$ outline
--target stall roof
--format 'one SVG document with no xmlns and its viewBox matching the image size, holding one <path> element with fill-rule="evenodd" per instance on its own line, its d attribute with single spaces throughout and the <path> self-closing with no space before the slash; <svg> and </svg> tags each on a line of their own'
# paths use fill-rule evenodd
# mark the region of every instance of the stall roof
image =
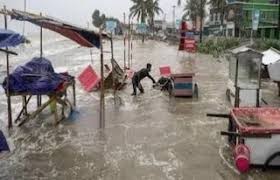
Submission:
<svg viewBox="0 0 280 180">
<path fill-rule="evenodd" d="M 274 63 L 280 60 L 280 51 L 277 50 L 273 48 L 271 48 L 263 52 L 264 55 L 262 61 L 263 64 L 266 65 Z"/>
<path fill-rule="evenodd" d="M 58 33 L 74 41 L 82 46 L 87 47 L 95 47 L 99 48 L 100 46 L 100 38 L 99 34 L 91 30 L 86 29 L 78 27 L 54 18 L 38 15 L 31 13 L 26 12 L 13 9 L 11 11 L 9 10 L 1 10 L 1 13 L 4 14 L 10 15 L 12 19 L 15 19 L 21 21 L 27 21 L 34 24 Z M 109 37 L 105 35 L 107 34 L 101 34 L 105 37 Z"/>
<path fill-rule="evenodd" d="M 231 53 L 236 54 L 240 52 L 244 52 L 250 49 L 247 45 L 243 45 L 241 46 L 240 46 L 230 50 Z"/>
</svg>

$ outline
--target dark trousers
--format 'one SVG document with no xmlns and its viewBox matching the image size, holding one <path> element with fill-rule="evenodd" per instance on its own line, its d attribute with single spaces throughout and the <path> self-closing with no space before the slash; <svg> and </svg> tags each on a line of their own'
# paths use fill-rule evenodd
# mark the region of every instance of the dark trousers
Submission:
<svg viewBox="0 0 280 180">
<path fill-rule="evenodd" d="M 133 94 L 137 94 L 137 87 L 139 89 L 141 93 L 144 93 L 144 90 L 137 76 L 133 76 L 132 80 L 133 90 Z"/>
</svg>

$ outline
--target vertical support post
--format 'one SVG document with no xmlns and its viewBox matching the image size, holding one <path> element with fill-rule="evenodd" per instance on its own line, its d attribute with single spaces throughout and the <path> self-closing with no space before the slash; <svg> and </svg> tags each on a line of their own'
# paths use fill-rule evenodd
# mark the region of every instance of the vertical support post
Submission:
<svg viewBox="0 0 280 180">
<path fill-rule="evenodd" d="M 235 100 L 234 107 L 239 107 L 240 100 L 239 102 L 240 96 L 239 98 L 240 92 L 240 88 L 238 86 L 238 76 L 239 60 L 237 56 L 236 63 L 236 65 L 235 72 L 236 70 L 235 75 L 235 80 L 234 84 L 235 88 Z"/>
<path fill-rule="evenodd" d="M 200 43 L 202 43 L 202 31 L 203 27 L 202 29 L 203 17 L 203 11 L 204 11 L 202 2 L 204 1 L 202 0 L 200 0 Z"/>
<path fill-rule="evenodd" d="M 27 100 L 25 95 L 23 96 L 22 97 L 22 101 L 23 111 L 23 115 L 26 116 L 28 115 L 27 108 Z"/>
<path fill-rule="evenodd" d="M 114 55 L 113 42 L 113 34 L 111 31 L 111 40 L 110 38 L 111 46 L 111 59 L 112 73 L 112 78 L 113 90 L 114 98 L 114 102 L 117 102 L 115 101 L 116 99 L 115 97 L 116 93 L 116 89 L 117 91 L 116 87 L 115 78 L 115 74 L 114 61 L 113 63 L 114 59 Z"/>
<path fill-rule="evenodd" d="M 173 32 L 175 32 L 175 7 L 177 6 L 173 5 L 172 8 L 173 6 Z"/>
<path fill-rule="evenodd" d="M 234 107 L 239 107 L 240 103 L 240 88 L 238 87 L 236 87 L 235 98 L 235 102 Z"/>
<path fill-rule="evenodd" d="M 73 83 L 73 87 L 72 85 L 73 91 L 73 104 L 75 108 L 76 106 L 76 87 L 75 83 L 76 83 L 74 78 Z"/>
<path fill-rule="evenodd" d="M 104 61 L 103 52 L 102 35 L 102 31 L 100 28 L 100 35 L 99 33 L 100 39 L 100 65 L 101 77 L 101 81 L 100 85 L 101 83 L 100 94 L 100 119 L 99 124 L 100 128 L 105 128 L 105 109 L 104 92 Z"/>
<path fill-rule="evenodd" d="M 124 71 L 126 68 L 126 32 L 124 31 L 126 23 L 125 24 L 126 19 L 126 15 L 127 14 L 123 13 L 124 19 L 124 26 L 123 30 L 124 38 Z"/>
<path fill-rule="evenodd" d="M 25 21 L 23 21 L 23 30 L 22 34 L 25 35 Z M 26 0 L 24 0 L 24 12 L 26 12 Z"/>
<path fill-rule="evenodd" d="M 128 68 L 131 68 L 130 61 L 130 35 L 131 21 L 130 23 L 131 17 L 129 17 L 129 21 L 128 24 L 129 22 L 128 29 Z"/>
<path fill-rule="evenodd" d="M 278 0 L 278 39 L 280 39 L 280 0 Z"/>
<path fill-rule="evenodd" d="M 40 27 L 40 58 L 44 57 L 43 56 L 43 33 L 42 24 Z M 41 100 L 41 95 L 37 95 L 37 107 L 40 107 L 41 106 L 41 102 L 42 98 Z M 42 13 L 40 13 L 40 16 L 42 16 Z"/>
<path fill-rule="evenodd" d="M 132 30 L 131 33 L 131 40 L 130 44 L 131 42 L 130 49 L 131 47 L 130 52 L 130 57 L 131 63 L 130 64 L 132 68 L 132 64 L 133 60 L 132 62 L 133 58 L 133 46 L 132 42 L 133 44 L 132 37 Z"/>
<path fill-rule="evenodd" d="M 7 86 L 6 94 L 7 96 L 7 101 L 8 117 L 8 127 L 9 129 L 12 128 L 13 124 L 12 123 L 12 118 L 11 101 L 10 91 L 9 80 L 9 73 L 10 75 L 9 66 L 10 66 L 9 63 L 9 54 L 10 53 L 6 52 L 6 70 L 7 80 L 6 78 Z M 4 12 L 5 10 L 4 17 L 5 29 L 7 29 L 7 19 L 6 10 L 6 6 L 4 6 Z M 6 47 L 6 50 L 8 50 L 8 47 Z"/>
</svg>

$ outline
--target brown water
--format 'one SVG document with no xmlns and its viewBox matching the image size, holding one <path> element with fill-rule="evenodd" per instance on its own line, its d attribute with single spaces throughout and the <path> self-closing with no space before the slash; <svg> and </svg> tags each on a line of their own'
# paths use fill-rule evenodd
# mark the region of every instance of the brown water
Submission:
<svg viewBox="0 0 280 180">
<path fill-rule="evenodd" d="M 152 83 L 148 78 L 142 82 L 146 93 L 135 97 L 131 97 L 132 87 L 130 83 L 125 90 L 118 92 L 115 104 L 111 93 L 106 93 L 106 127 L 103 131 L 98 129 L 99 124 L 98 93 L 87 93 L 83 91 L 78 82 L 77 95 L 78 103 L 77 112 L 70 119 L 66 119 L 57 126 L 52 126 L 53 118 L 48 110 L 44 111 L 39 117 L 27 123 L 22 127 L 15 127 L 8 133 L 5 126 L 6 113 L 5 96 L 1 94 L 1 108 L 0 113 L 2 129 L 6 134 L 12 147 L 12 153 L 0 161 L 0 179 L 69 179 L 118 180 L 181 180 L 196 179 L 200 180 L 211 179 L 215 180 L 242 179 L 251 180 L 280 179 L 280 172 L 271 170 L 263 172 L 259 169 L 251 169 L 248 174 L 240 175 L 234 167 L 230 150 L 226 144 L 226 140 L 219 135 L 220 130 L 227 130 L 227 120 L 206 117 L 206 112 L 218 112 L 225 113 L 229 111 L 229 106 L 225 96 L 227 77 L 227 68 L 226 63 L 222 63 L 207 55 L 190 55 L 177 51 L 177 47 L 168 45 L 160 42 L 149 41 L 144 44 L 137 41 L 134 45 L 133 53 L 134 55 L 133 68 L 138 70 L 143 67 L 149 62 L 153 64 L 152 74 L 157 80 L 159 76 L 158 66 L 166 64 L 171 66 L 173 73 L 182 73 L 192 71 L 196 73 L 195 80 L 198 84 L 199 90 L 199 99 L 171 98 L 165 93 L 152 88 Z M 56 67 L 68 67 L 70 73 L 77 76 L 85 66 L 91 62 L 88 49 L 82 48 L 73 48 L 73 49 L 48 55 Z M 115 44 L 116 58 L 122 67 L 123 54 L 122 42 L 118 40 Z M 98 51 L 94 50 L 93 64 L 95 68 L 99 68 L 98 59 Z M 14 111 L 18 111 L 20 105 L 18 100 L 14 97 Z M 55 48 L 68 47 L 70 41 L 66 41 Z M 46 51 L 53 49 L 56 43 L 45 46 Z M 19 57 L 14 59 L 14 63 L 25 62 Z M 24 51 L 32 51 L 33 46 Z M 107 63 L 110 55 L 106 55 Z M 109 45 L 105 44 L 108 50 Z"/>
</svg>

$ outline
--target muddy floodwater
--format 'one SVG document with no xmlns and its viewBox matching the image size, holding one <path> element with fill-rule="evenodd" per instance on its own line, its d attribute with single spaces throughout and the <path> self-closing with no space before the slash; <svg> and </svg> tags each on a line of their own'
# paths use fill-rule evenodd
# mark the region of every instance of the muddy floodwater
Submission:
<svg viewBox="0 0 280 180">
<path fill-rule="evenodd" d="M 226 138 L 220 136 L 220 131 L 227 129 L 227 121 L 223 119 L 206 117 L 206 113 L 211 112 L 228 113 L 231 107 L 225 96 L 228 74 L 227 62 L 221 58 L 219 60 L 207 55 L 189 54 L 177 51 L 177 47 L 162 42 L 146 41 L 143 45 L 140 41 L 134 41 L 132 68 L 138 70 L 150 62 L 153 66 L 151 74 L 156 79 L 160 78 L 159 65 L 170 65 L 172 73 L 196 72 L 195 80 L 198 84 L 199 92 L 199 99 L 169 97 L 167 93 L 152 88 L 152 83 L 148 78 L 143 81 L 145 93 L 135 97 L 131 97 L 132 87 L 130 80 L 125 89 L 117 93 L 115 99 L 110 91 L 106 93 L 106 126 L 105 130 L 99 130 L 99 92 L 86 93 L 77 80 L 77 107 L 75 112 L 69 117 L 56 126 L 53 125 L 53 116 L 47 107 L 39 116 L 20 127 L 13 127 L 12 131 L 7 130 L 6 96 L 1 88 L 0 94 L 0 122 L 1 128 L 7 137 L 11 148 L 11 153 L 0 160 L 0 180 L 38 180 L 53 179 L 70 180 L 74 179 L 103 180 L 232 180 L 240 179 L 249 180 L 275 180 L 280 179 L 280 170 L 268 170 L 264 173 L 261 169 L 253 168 L 247 173 L 242 175 L 235 169 L 232 157 L 232 153 L 226 142 Z M 89 49 L 80 47 L 70 41 L 52 33 L 48 33 L 44 38 L 44 56 L 51 60 L 55 68 L 62 69 L 67 69 L 69 73 L 77 77 L 86 66 L 90 64 L 99 72 L 99 53 L 98 49 L 93 49 L 91 58 Z M 19 57 L 11 57 L 11 68 L 14 69 L 17 65 L 22 64 L 40 53 L 38 35 L 34 34 L 32 44 L 14 49 L 19 53 Z M 266 83 L 264 87 L 264 97 L 275 106 L 279 105 L 276 86 Z M 115 39 L 114 48 L 114 54 L 121 67 L 123 67 L 123 42 Z M 12 97 L 14 115 L 20 111 L 20 98 Z M 1 83 L 5 75 L 4 56 L 0 56 Z M 110 64 L 110 53 L 105 53 L 105 62 Z M 33 110 L 36 106 L 35 97 L 28 109 Z M 110 44 L 106 41 L 104 50 L 109 51 Z"/>
</svg>

